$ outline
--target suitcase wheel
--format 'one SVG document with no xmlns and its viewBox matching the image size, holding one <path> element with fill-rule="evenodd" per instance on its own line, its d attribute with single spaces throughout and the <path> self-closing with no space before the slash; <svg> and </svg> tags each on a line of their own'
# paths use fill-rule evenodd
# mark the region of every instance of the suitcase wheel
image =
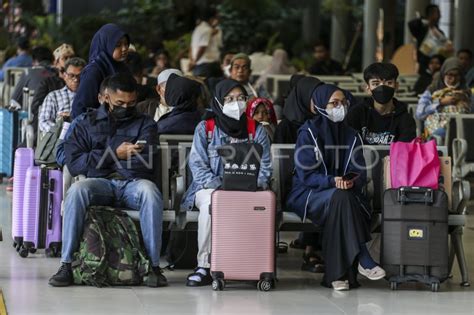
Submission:
<svg viewBox="0 0 474 315">
<path fill-rule="evenodd" d="M 390 281 L 390 286 L 391 290 L 396 291 L 398 288 L 398 283 L 394 281 L 392 281 L 391 283 Z"/>
<path fill-rule="evenodd" d="M 431 291 L 434 292 L 438 292 L 439 290 L 439 288 L 440 284 L 436 282 L 432 283 L 431 284 Z"/>
<path fill-rule="evenodd" d="M 266 280 L 261 280 L 257 282 L 257 287 L 259 291 L 269 291 L 272 287 L 272 281 Z"/>
<path fill-rule="evenodd" d="M 25 258 L 28 256 L 29 252 L 29 250 L 27 248 L 23 247 L 22 246 L 19 250 L 19 253 L 20 257 Z"/>
<path fill-rule="evenodd" d="M 37 249 L 35 248 L 30 248 L 29 251 L 29 253 L 34 254 L 36 253 Z"/>
<path fill-rule="evenodd" d="M 51 247 L 46 249 L 45 252 L 46 257 L 54 258 L 55 257 L 60 257 L 61 252 L 58 246 L 51 246 Z"/>
<path fill-rule="evenodd" d="M 212 287 L 214 291 L 222 291 L 225 287 L 225 281 L 221 279 L 214 279 L 212 283 Z"/>
</svg>

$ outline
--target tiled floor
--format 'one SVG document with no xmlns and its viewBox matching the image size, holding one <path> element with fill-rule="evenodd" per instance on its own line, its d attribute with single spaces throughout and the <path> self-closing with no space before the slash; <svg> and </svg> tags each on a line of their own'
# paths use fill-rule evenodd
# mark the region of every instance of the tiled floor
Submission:
<svg viewBox="0 0 474 315">
<path fill-rule="evenodd" d="M 184 280 L 188 271 L 165 272 L 171 285 L 166 288 L 153 289 L 145 287 L 107 288 L 80 287 L 56 288 L 48 286 L 47 279 L 58 269 L 59 259 L 45 258 L 43 253 L 32 255 L 25 259 L 19 257 L 11 245 L 10 218 L 11 195 L 5 192 L 5 185 L 0 185 L 0 224 L 3 229 L 4 241 L 0 243 L 0 287 L 3 291 L 8 313 L 12 315 L 21 314 L 137 314 L 260 314 L 360 314 L 369 315 L 392 314 L 474 314 L 474 287 L 462 289 L 459 285 L 460 279 L 457 266 L 454 271 L 454 278 L 442 284 L 440 293 L 433 293 L 423 286 L 408 285 L 395 292 L 389 290 L 388 283 L 383 280 L 374 282 L 361 279 L 362 288 L 343 293 L 324 288 L 319 285 L 322 276 L 299 271 L 301 251 L 292 250 L 287 254 L 280 255 L 278 262 L 279 280 L 276 290 L 267 293 L 261 292 L 246 284 L 236 284 L 222 292 L 213 292 L 210 287 L 192 289 L 184 286 Z M 474 219 L 470 216 L 464 239 L 471 275 L 474 268 Z"/>
</svg>

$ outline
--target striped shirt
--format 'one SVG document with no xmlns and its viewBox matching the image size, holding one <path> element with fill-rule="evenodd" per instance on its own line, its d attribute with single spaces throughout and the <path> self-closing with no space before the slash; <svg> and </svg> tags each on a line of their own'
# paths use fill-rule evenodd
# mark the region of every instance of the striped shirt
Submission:
<svg viewBox="0 0 474 315">
<path fill-rule="evenodd" d="M 56 120 L 58 113 L 65 112 L 70 112 L 73 100 L 76 93 L 69 90 L 67 86 L 65 86 L 58 90 L 53 91 L 48 94 L 44 100 L 39 115 L 39 129 L 43 132 L 48 132 L 56 124 Z"/>
</svg>

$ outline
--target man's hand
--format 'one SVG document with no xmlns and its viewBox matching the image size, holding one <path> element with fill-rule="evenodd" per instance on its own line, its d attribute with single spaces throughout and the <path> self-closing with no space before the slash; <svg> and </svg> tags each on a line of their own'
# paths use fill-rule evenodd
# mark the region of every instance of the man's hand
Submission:
<svg viewBox="0 0 474 315">
<path fill-rule="evenodd" d="M 70 112 L 60 112 L 56 115 L 59 117 L 65 118 L 70 117 Z"/>
<path fill-rule="evenodd" d="M 346 190 L 350 189 L 354 186 L 354 182 L 351 180 L 343 180 L 342 177 L 335 177 L 335 184 L 336 188 L 344 190 Z"/>
<path fill-rule="evenodd" d="M 123 142 L 116 150 L 116 154 L 118 158 L 122 160 L 126 160 L 132 156 L 133 155 L 138 154 L 143 150 L 144 146 L 145 145 L 138 145 L 131 143 L 127 142 Z"/>
</svg>

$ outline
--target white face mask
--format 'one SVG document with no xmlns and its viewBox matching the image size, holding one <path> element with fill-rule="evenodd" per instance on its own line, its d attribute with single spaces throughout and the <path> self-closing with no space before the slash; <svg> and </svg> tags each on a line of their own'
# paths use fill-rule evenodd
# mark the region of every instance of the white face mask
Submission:
<svg viewBox="0 0 474 315">
<path fill-rule="evenodd" d="M 234 101 L 232 102 L 224 105 L 222 109 L 224 115 L 225 115 L 235 120 L 240 120 L 240 118 L 245 111 L 246 109 L 246 102 L 242 101 Z"/>
<path fill-rule="evenodd" d="M 231 65 L 230 64 L 228 65 L 223 68 L 224 76 L 228 78 L 231 76 L 230 69 Z"/>
<path fill-rule="evenodd" d="M 319 108 L 315 106 L 315 107 L 320 114 L 326 117 L 330 120 L 334 122 L 339 122 L 343 121 L 346 115 L 347 111 L 347 110 L 346 106 L 340 106 L 330 109 L 326 110 L 322 110 Z"/>
</svg>

